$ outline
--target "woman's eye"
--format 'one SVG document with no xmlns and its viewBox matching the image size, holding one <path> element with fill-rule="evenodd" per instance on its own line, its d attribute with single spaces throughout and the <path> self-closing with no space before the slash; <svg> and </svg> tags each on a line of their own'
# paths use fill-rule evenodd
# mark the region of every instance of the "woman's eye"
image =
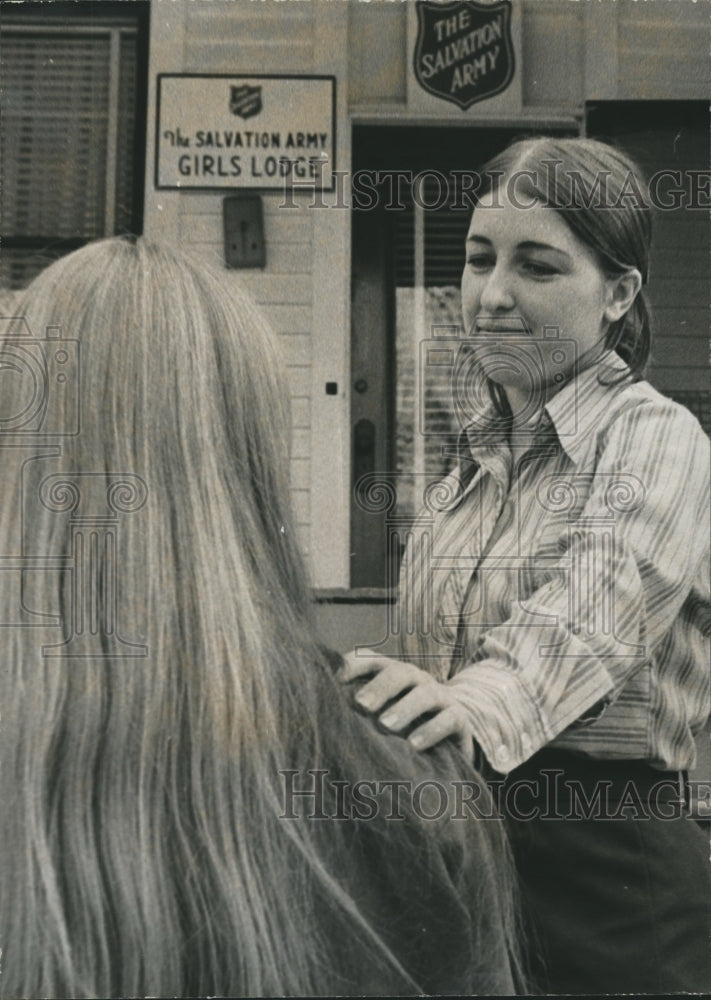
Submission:
<svg viewBox="0 0 711 1000">
<path fill-rule="evenodd" d="M 485 255 L 470 255 L 467 259 L 467 264 L 475 270 L 484 270 L 494 265 L 494 261 L 489 257 Z"/>
<path fill-rule="evenodd" d="M 550 277 L 558 273 L 558 269 L 549 264 L 537 261 L 527 260 L 522 262 L 522 269 L 535 277 Z"/>
</svg>

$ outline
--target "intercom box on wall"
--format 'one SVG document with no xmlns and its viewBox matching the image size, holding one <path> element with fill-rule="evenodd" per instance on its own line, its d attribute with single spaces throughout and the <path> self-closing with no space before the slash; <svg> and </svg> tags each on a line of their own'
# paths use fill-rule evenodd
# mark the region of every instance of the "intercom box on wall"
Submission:
<svg viewBox="0 0 711 1000">
<path fill-rule="evenodd" d="M 266 251 L 264 235 L 263 210 L 261 198 L 256 195 L 236 195 L 223 198 L 223 211 L 225 254 L 225 263 L 228 268 L 263 268 L 266 264 Z"/>
</svg>

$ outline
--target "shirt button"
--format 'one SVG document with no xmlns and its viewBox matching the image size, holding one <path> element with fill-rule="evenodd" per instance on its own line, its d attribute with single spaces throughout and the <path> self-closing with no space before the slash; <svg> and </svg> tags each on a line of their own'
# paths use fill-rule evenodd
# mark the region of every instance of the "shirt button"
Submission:
<svg viewBox="0 0 711 1000">
<path fill-rule="evenodd" d="M 497 762 L 503 764 L 507 763 L 510 758 L 510 753 L 508 749 L 505 745 L 502 745 L 497 748 L 495 754 Z"/>
</svg>

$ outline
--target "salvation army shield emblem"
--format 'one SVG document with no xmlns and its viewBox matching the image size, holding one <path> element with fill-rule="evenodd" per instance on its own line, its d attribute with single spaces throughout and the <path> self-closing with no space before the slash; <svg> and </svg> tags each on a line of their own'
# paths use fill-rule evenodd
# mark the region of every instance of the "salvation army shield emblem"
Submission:
<svg viewBox="0 0 711 1000">
<path fill-rule="evenodd" d="M 258 86 L 240 85 L 236 86 L 232 85 L 230 92 L 230 100 L 229 104 L 231 112 L 245 119 L 258 114 L 262 109 L 262 86 Z"/>
<path fill-rule="evenodd" d="M 475 103 L 497 95 L 506 89 L 513 79 L 515 68 L 514 50 L 511 32 L 511 0 L 488 3 L 477 0 L 458 0 L 448 3 L 417 0 L 418 27 L 414 55 L 414 74 L 421 87 L 433 95 L 456 104 L 464 111 Z"/>
</svg>

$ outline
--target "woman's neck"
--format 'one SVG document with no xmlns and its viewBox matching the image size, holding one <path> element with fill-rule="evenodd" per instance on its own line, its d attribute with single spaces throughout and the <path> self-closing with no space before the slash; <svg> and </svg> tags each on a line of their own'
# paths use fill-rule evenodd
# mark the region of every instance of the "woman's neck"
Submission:
<svg viewBox="0 0 711 1000">
<path fill-rule="evenodd" d="M 546 399 L 544 392 L 539 393 L 536 398 L 532 398 L 530 391 L 517 390 L 516 388 L 506 387 L 506 394 L 512 415 L 509 434 L 509 447 L 513 464 L 512 473 L 517 466 L 520 458 L 533 446 L 538 425 L 539 425 Z"/>
<path fill-rule="evenodd" d="M 559 384 L 550 383 L 541 385 L 534 389 L 528 388 L 506 387 L 505 391 L 512 413 L 512 429 L 524 434 L 527 429 L 535 429 L 539 422 L 543 410 L 548 402 L 562 389 L 576 378 L 581 372 L 598 364 L 610 353 L 602 340 L 580 356 L 566 379 Z"/>
<path fill-rule="evenodd" d="M 530 390 L 520 390 L 514 387 L 507 387 L 505 391 L 512 415 L 511 427 L 513 433 L 522 434 L 534 430 L 538 424 L 549 395 L 543 387 L 533 395 Z"/>
</svg>

